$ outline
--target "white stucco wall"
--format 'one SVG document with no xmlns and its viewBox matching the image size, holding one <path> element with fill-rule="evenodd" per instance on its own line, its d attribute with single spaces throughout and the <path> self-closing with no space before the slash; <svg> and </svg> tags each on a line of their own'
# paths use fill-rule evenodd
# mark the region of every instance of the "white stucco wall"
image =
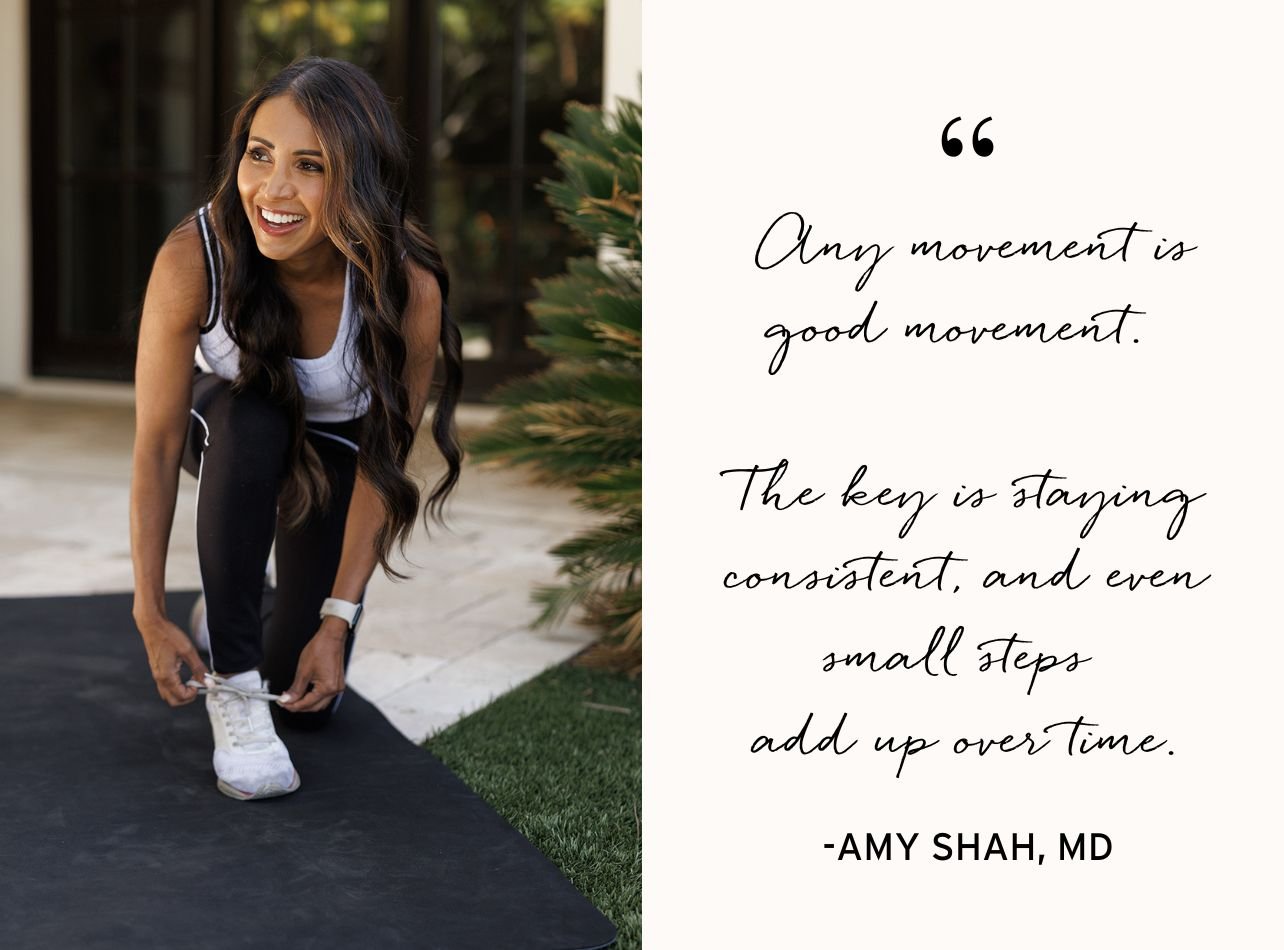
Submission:
<svg viewBox="0 0 1284 950">
<path fill-rule="evenodd" d="M 0 243 L 0 390 L 13 391 L 25 381 L 29 372 L 30 256 L 28 137 L 28 37 L 27 0 L 0 0 L 0 235 L 4 236 Z"/>
<path fill-rule="evenodd" d="M 642 0 L 605 0 L 605 38 L 603 107 L 613 111 L 617 96 L 641 102 L 640 76 L 642 67 Z"/>
</svg>

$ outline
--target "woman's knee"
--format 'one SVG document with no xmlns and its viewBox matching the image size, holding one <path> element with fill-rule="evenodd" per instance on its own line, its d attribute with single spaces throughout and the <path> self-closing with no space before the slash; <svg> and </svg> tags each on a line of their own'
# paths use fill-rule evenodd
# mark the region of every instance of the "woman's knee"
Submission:
<svg viewBox="0 0 1284 950">
<path fill-rule="evenodd" d="M 279 477 L 283 470 L 290 434 L 290 424 L 284 409 L 263 395 L 253 391 L 233 392 L 230 384 L 221 389 L 199 415 L 209 431 L 206 452 L 214 452 L 232 463 L 242 480 L 259 476 L 269 478 Z"/>
<path fill-rule="evenodd" d="M 234 393 L 229 389 L 227 397 L 227 413 L 228 423 L 236 440 L 241 443 L 261 444 L 278 446 L 284 451 L 289 435 L 289 421 L 284 408 L 270 400 L 267 396 L 251 390 Z"/>
</svg>

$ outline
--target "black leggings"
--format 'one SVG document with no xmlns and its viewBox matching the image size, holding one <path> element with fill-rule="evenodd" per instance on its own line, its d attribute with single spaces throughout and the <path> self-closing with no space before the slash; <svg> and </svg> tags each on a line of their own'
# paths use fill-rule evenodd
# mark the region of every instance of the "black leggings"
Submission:
<svg viewBox="0 0 1284 950">
<path fill-rule="evenodd" d="M 319 628 L 321 603 L 331 592 L 340 559 L 347 512 L 356 474 L 356 456 L 364 417 L 339 423 L 307 421 L 307 438 L 323 462 L 332 491 L 328 511 L 314 514 L 301 528 L 292 531 L 278 521 L 277 501 L 286 471 L 288 423 L 283 410 L 252 391 L 233 395 L 230 382 L 199 370 L 194 377 L 192 413 L 182 467 L 198 479 L 196 528 L 198 556 L 211 643 L 210 666 L 217 673 L 228 675 L 258 668 L 277 693 L 292 686 L 299 655 Z M 277 583 L 274 607 L 266 626 L 261 615 L 265 568 L 275 534 Z M 339 705 L 340 694 L 320 713 L 278 713 L 290 724 L 305 728 L 323 726 Z M 348 632 L 344 653 L 345 671 L 351 654 L 355 632 Z"/>
</svg>

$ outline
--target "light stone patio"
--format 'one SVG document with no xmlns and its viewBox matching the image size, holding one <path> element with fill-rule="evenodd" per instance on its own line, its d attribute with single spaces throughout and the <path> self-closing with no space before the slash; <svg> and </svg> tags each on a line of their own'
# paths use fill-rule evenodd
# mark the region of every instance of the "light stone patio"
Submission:
<svg viewBox="0 0 1284 950">
<path fill-rule="evenodd" d="M 557 562 L 545 552 L 590 520 L 570 504 L 571 493 L 532 484 L 524 473 L 481 469 L 466 462 L 448 510 L 449 531 L 437 528 L 426 538 L 421 519 L 399 571 L 412 574 L 410 581 L 392 583 L 377 569 L 372 579 L 348 677 L 349 684 L 377 706 L 409 739 L 421 740 L 573 654 L 593 639 L 591 631 L 569 622 L 550 632 L 527 628 L 536 611 L 529 598 L 532 585 L 553 581 Z M 0 597 L 123 592 L 132 591 L 128 509 L 133 427 L 132 407 L 0 395 L 0 564 Z M 166 569 L 168 590 L 200 588 L 195 547 L 195 479 L 182 475 Z M 434 483 L 439 463 L 425 429 L 410 466 L 421 482 Z M 490 418 L 487 407 L 463 406 L 458 417 L 465 436 Z M 121 636 L 138 636 L 130 624 Z"/>
</svg>

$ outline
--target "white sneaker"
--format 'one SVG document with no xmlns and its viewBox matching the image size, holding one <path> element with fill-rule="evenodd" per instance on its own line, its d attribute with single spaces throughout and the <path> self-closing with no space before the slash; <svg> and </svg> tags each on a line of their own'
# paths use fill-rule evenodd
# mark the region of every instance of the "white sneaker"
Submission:
<svg viewBox="0 0 1284 950">
<path fill-rule="evenodd" d="M 210 639 L 206 611 L 205 597 L 202 593 L 195 602 L 189 617 L 189 633 L 193 641 L 199 650 L 208 656 L 210 651 Z"/>
<path fill-rule="evenodd" d="M 213 761 L 220 791 L 229 796 L 241 800 L 275 797 L 293 792 L 300 787 L 300 780 L 284 744 L 276 734 L 268 704 L 270 697 L 257 669 L 227 677 L 211 675 L 206 681 L 207 691 L 206 704 L 213 731 L 215 746 Z"/>
</svg>

